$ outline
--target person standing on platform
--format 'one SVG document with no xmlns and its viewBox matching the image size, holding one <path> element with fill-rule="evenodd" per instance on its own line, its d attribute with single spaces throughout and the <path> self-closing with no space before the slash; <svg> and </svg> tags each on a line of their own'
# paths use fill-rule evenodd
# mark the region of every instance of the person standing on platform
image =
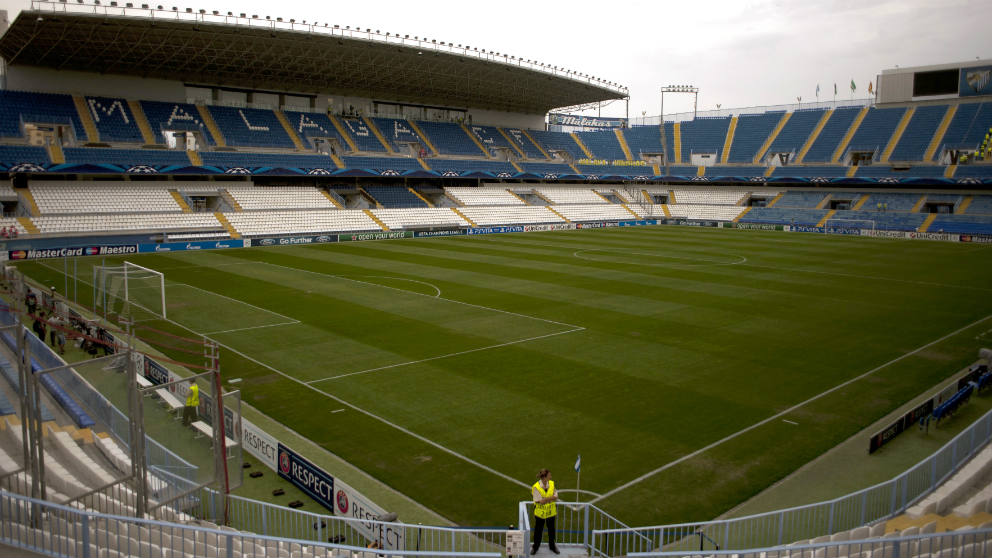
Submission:
<svg viewBox="0 0 992 558">
<path fill-rule="evenodd" d="M 198 418 L 198 413 L 199 397 L 198 393 L 199 389 L 197 384 L 193 383 L 190 387 L 189 393 L 186 399 L 183 414 L 183 425 L 188 426 L 195 420 Z"/>
<path fill-rule="evenodd" d="M 556 517 L 557 513 L 556 502 L 559 498 L 554 482 L 548 469 L 541 469 L 538 475 L 538 481 L 532 486 L 532 495 L 535 506 L 534 517 L 532 555 L 536 554 L 540 547 L 543 536 L 544 528 L 547 524 L 548 532 L 549 547 L 554 554 L 559 554 L 555 538 Z"/>
</svg>

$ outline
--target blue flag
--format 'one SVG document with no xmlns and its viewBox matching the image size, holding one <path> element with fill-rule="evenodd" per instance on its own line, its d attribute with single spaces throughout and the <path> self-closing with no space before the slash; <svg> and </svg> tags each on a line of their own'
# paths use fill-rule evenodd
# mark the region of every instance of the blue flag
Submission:
<svg viewBox="0 0 992 558">
<path fill-rule="evenodd" d="M 581 454 L 579 454 L 575 463 L 574 466 L 575 471 L 578 472 L 580 471 L 581 463 Z"/>
</svg>

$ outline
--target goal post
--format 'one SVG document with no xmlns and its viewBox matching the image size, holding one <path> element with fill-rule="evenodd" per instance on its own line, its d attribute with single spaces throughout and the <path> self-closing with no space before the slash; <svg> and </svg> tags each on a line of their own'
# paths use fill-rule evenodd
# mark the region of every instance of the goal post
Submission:
<svg viewBox="0 0 992 558">
<path fill-rule="evenodd" d="M 833 230 L 842 229 L 848 229 L 869 230 L 873 232 L 876 230 L 876 221 L 869 219 L 827 219 L 823 225 L 823 233 L 829 233 Z"/>
<path fill-rule="evenodd" d="M 122 265 L 112 266 L 93 266 L 93 303 L 95 309 L 102 312 L 105 318 L 108 314 L 119 314 L 129 313 L 132 317 L 143 318 L 158 318 L 167 319 L 167 313 L 164 278 L 164 273 L 126 261 Z"/>
</svg>

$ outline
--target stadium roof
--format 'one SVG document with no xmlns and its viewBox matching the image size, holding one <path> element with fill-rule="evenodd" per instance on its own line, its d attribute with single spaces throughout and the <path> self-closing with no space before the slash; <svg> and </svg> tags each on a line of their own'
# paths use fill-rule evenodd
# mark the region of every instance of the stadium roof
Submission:
<svg viewBox="0 0 992 558">
<path fill-rule="evenodd" d="M 35 1 L 31 10 L 22 11 L 0 40 L 0 54 L 8 64 L 175 80 L 191 84 L 223 86 L 275 91 L 350 96 L 427 105 L 542 114 L 554 108 L 625 98 L 627 88 L 578 73 L 486 50 L 407 36 L 312 23 L 264 19 L 250 15 L 186 10 L 124 7 L 78 3 Z"/>
</svg>

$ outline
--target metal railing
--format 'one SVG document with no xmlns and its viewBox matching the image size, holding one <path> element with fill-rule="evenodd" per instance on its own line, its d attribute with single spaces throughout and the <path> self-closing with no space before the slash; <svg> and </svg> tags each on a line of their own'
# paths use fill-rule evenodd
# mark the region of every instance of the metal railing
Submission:
<svg viewBox="0 0 992 558">
<path fill-rule="evenodd" d="M 741 558 L 806 558 L 812 556 L 823 556 L 839 558 L 875 556 L 886 558 L 938 558 L 948 556 L 959 558 L 980 558 L 989 556 L 992 551 L 992 529 L 971 529 L 918 535 L 857 540 L 797 544 L 784 547 L 772 547 L 749 550 L 745 555 L 738 550 L 722 550 L 643 552 L 629 553 L 630 558 L 649 558 L 675 556 L 686 558 L 714 558 L 722 556 L 733 556 Z"/>
<path fill-rule="evenodd" d="M 831 101 L 824 101 L 744 107 L 727 108 L 694 112 L 690 111 L 664 114 L 664 122 L 680 122 L 692 120 L 696 118 L 709 118 L 733 116 L 739 116 L 745 114 L 761 114 L 767 112 L 792 112 L 800 110 L 831 109 L 846 107 L 859 107 L 872 106 L 876 103 L 874 97 L 858 99 L 838 99 Z M 660 125 L 660 116 L 656 116 L 633 117 L 629 119 L 629 126 Z"/>
<path fill-rule="evenodd" d="M 128 556 L 153 556 L 182 555 L 232 557 L 246 555 L 271 555 L 354 556 L 361 558 L 396 556 L 416 557 L 421 556 L 446 557 L 500 558 L 500 552 L 415 550 L 379 548 L 372 551 L 363 546 L 330 543 L 304 539 L 280 538 L 237 531 L 231 528 L 171 523 L 89 512 L 0 491 L 0 543 L 51 556 L 93 558 L 113 552 Z"/>
<path fill-rule="evenodd" d="M 592 504 L 579 502 L 571 503 L 559 501 L 556 506 L 556 542 L 560 545 L 582 545 L 593 555 L 606 557 L 617 555 L 606 553 L 605 549 L 594 544 L 596 532 L 619 530 L 628 530 L 632 529 L 618 519 Z M 530 501 L 523 501 L 519 503 L 518 518 L 520 529 L 524 531 L 529 542 L 531 539 L 531 528 L 530 519 L 533 513 L 534 502 Z M 646 545 L 649 539 L 642 537 Z M 634 533 L 633 537 L 641 537 Z"/>
<path fill-rule="evenodd" d="M 893 479 L 833 500 L 771 512 L 724 520 L 633 528 L 601 529 L 594 531 L 593 547 L 610 556 L 641 552 L 666 551 L 699 551 L 700 532 L 713 541 L 722 549 L 749 549 L 777 546 L 791 542 L 833 534 L 897 515 L 931 492 L 963 465 L 992 438 L 992 412 L 991 410 L 929 457 Z"/>
</svg>

